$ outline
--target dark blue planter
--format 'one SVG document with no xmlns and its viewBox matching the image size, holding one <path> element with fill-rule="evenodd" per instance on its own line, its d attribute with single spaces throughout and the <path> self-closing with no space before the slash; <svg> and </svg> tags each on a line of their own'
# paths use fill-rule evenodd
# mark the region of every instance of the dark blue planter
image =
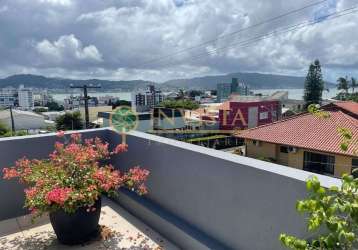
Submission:
<svg viewBox="0 0 358 250">
<path fill-rule="evenodd" d="M 97 210 L 88 212 L 86 211 L 87 207 L 79 208 L 74 214 L 69 214 L 61 210 L 56 211 L 49 214 L 51 223 L 54 230 L 56 234 L 58 240 L 63 244 L 70 245 L 81 244 L 86 242 L 94 238 L 98 235 L 99 231 L 99 227 L 98 223 L 99 221 L 101 209 L 101 198 L 99 198 L 94 205 Z"/>
</svg>

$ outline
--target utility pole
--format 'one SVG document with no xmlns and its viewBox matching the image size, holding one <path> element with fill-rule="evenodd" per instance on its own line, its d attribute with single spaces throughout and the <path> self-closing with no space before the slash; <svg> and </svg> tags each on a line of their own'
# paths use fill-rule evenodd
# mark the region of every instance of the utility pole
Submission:
<svg viewBox="0 0 358 250">
<path fill-rule="evenodd" d="M 86 84 L 82 86 L 69 86 L 72 88 L 78 89 L 82 89 L 84 94 L 85 108 L 85 128 L 88 129 L 89 127 L 89 112 L 88 101 L 90 98 L 88 96 L 88 89 L 102 88 L 99 86 L 98 86 L 86 85 Z"/>
<path fill-rule="evenodd" d="M 10 104 L 9 108 L 10 112 L 11 122 L 12 136 L 15 134 L 15 127 L 13 113 L 12 107 Z"/>
</svg>

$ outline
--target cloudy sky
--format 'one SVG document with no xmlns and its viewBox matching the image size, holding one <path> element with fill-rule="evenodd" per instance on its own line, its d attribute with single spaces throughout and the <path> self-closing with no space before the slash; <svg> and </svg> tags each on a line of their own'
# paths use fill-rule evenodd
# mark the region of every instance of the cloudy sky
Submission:
<svg viewBox="0 0 358 250">
<path fill-rule="evenodd" d="M 0 0 L 0 77 L 5 77 L 12 74 L 29 73 L 60 77 L 116 79 L 117 80 L 140 79 L 164 81 L 169 79 L 238 72 L 255 72 L 297 75 L 305 75 L 310 62 L 316 58 L 320 59 L 324 69 L 325 79 L 333 81 L 340 75 L 358 76 L 358 12 L 329 20 L 326 16 L 358 5 L 358 0 L 330 0 L 276 20 L 260 25 L 254 25 L 321 0 L 222 0 L 218 1 L 208 0 Z M 311 21 L 322 21 L 314 25 L 290 31 L 288 27 Z"/>
</svg>

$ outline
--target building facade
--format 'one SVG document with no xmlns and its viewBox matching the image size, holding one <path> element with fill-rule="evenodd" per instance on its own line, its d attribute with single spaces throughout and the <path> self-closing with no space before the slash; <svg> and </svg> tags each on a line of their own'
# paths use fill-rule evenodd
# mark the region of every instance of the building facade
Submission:
<svg viewBox="0 0 358 250">
<path fill-rule="evenodd" d="M 10 88 L 4 88 L 0 90 L 0 107 L 4 107 L 15 106 L 17 105 L 17 97 L 18 93 L 16 88 L 8 87 Z"/>
<path fill-rule="evenodd" d="M 265 101 L 227 101 L 220 107 L 219 112 L 219 124 L 220 130 L 231 130 L 253 128 L 262 125 L 274 122 L 281 118 L 281 105 L 279 101 L 275 100 L 269 100 Z"/>
<path fill-rule="evenodd" d="M 217 84 L 217 102 L 223 102 L 228 100 L 229 99 L 231 94 L 238 94 L 244 96 L 250 95 L 250 91 L 248 87 L 248 86 L 243 83 L 240 83 L 237 78 L 232 78 L 232 82 L 230 83 L 221 83 Z"/>
<path fill-rule="evenodd" d="M 20 85 L 18 92 L 18 104 L 19 108 L 25 110 L 29 110 L 33 109 L 34 105 L 33 92 L 30 88 L 26 88 L 22 85 Z"/>
<path fill-rule="evenodd" d="M 352 136 L 352 142 L 358 142 L 358 119 L 354 117 L 358 114 L 358 104 L 351 103 L 349 107 L 355 106 L 355 110 L 348 111 L 345 109 L 333 104 L 323 108 L 328 114 L 327 118 L 318 117 L 309 113 L 305 113 L 274 123 L 243 131 L 237 134 L 238 137 L 245 139 L 245 152 L 246 156 L 273 162 L 283 165 L 312 172 L 336 177 L 340 177 L 345 173 L 351 174 L 354 169 L 358 168 L 358 156 L 355 151 L 357 146 L 355 143 L 351 143 L 346 151 L 341 149 L 342 138 L 337 129 L 341 127 L 351 130 Z"/>
<path fill-rule="evenodd" d="M 161 103 L 164 99 L 164 95 L 160 90 L 156 90 L 154 85 L 148 85 L 148 86 L 145 92 L 138 92 L 133 94 L 132 98 L 133 102 L 132 103 L 132 107 L 135 112 L 149 112 L 152 108 Z"/>
</svg>

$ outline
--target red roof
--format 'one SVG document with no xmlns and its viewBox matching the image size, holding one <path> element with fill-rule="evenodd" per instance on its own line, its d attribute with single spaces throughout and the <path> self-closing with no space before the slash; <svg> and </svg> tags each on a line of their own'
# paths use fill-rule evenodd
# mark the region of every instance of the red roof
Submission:
<svg viewBox="0 0 358 250">
<path fill-rule="evenodd" d="M 335 102 L 332 104 L 338 107 L 354 114 L 358 115 L 358 104 L 357 102 L 347 101 L 337 101 L 339 102 Z"/>
<path fill-rule="evenodd" d="M 348 151 L 341 150 L 340 145 L 342 141 L 342 138 L 338 131 L 338 128 L 349 128 L 353 135 L 353 140 L 358 141 L 358 120 L 350 116 L 339 110 L 334 110 L 332 111 L 326 111 L 330 114 L 330 118 L 320 118 L 308 113 L 301 114 L 290 118 L 273 123 L 250 129 L 241 132 L 236 136 L 243 138 L 291 146 L 304 148 L 318 151 L 348 155 L 354 155 L 353 147 L 349 147 Z"/>
</svg>

